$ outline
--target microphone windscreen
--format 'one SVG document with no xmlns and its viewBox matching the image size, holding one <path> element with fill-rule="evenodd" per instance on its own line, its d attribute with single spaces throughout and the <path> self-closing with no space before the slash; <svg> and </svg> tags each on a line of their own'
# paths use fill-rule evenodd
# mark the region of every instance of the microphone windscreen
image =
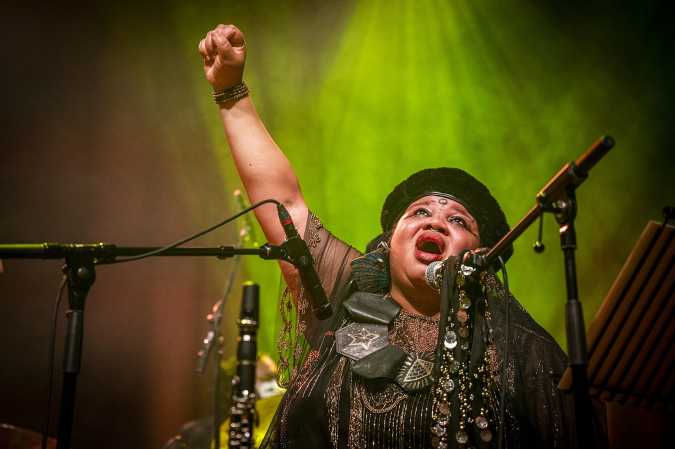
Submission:
<svg viewBox="0 0 675 449">
<path fill-rule="evenodd" d="M 428 285 L 434 289 L 440 291 L 441 285 L 444 262 L 442 261 L 435 261 L 430 263 L 427 267 L 425 271 L 425 280 Z"/>
</svg>

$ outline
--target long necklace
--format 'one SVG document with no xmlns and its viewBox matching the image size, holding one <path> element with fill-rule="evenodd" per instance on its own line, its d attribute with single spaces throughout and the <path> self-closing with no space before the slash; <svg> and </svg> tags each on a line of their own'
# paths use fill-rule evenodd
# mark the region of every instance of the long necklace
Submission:
<svg viewBox="0 0 675 449">
<path fill-rule="evenodd" d="M 432 445 L 438 449 L 445 449 L 451 446 L 466 447 L 470 444 L 489 445 L 493 437 L 493 430 L 496 424 L 497 408 L 494 399 L 497 386 L 488 368 L 490 361 L 488 351 L 483 350 L 479 362 L 472 369 L 471 362 L 472 340 L 474 336 L 476 319 L 479 305 L 485 308 L 482 312 L 488 322 L 490 317 L 482 286 L 478 290 L 485 274 L 474 276 L 473 268 L 460 265 L 456 276 L 457 298 L 451 301 L 443 345 L 439 378 L 434 387 L 432 413 Z M 481 292 L 481 297 L 472 301 L 468 290 Z"/>
</svg>

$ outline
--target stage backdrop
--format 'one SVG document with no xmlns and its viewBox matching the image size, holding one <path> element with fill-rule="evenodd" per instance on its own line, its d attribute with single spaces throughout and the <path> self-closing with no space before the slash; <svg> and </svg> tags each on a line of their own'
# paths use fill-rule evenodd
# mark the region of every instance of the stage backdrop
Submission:
<svg viewBox="0 0 675 449">
<path fill-rule="evenodd" d="M 0 190 L 0 242 L 107 242 L 123 245 L 162 245 L 211 225 L 238 210 L 231 192 L 240 187 L 202 70 L 196 43 L 217 23 L 236 23 L 248 37 L 247 80 L 264 121 L 295 167 L 308 204 L 330 230 L 359 249 L 378 233 L 379 209 L 387 193 L 404 177 L 424 167 L 457 166 L 468 170 L 489 185 L 513 224 L 533 205 L 536 192 L 565 163 L 574 159 L 601 134 L 612 134 L 618 143 L 579 190 L 578 257 L 580 296 L 589 322 L 647 219 L 659 219 L 661 207 L 675 202 L 671 138 L 673 93 L 672 34 L 660 1 L 618 7 L 615 2 L 385 0 L 333 2 L 315 1 L 184 2 L 30 5 L 5 8 L 2 19 L 3 83 Z M 185 421 L 209 414 L 211 377 L 194 375 L 194 356 L 207 329 L 204 315 L 222 294 L 231 261 L 157 258 L 125 265 L 101 267 L 87 303 L 83 367 L 79 381 L 73 448 L 157 448 Z M 48 336 L 61 267 L 59 261 L 5 261 L 0 287 L 0 421 L 38 430 L 41 425 L 46 394 Z M 518 240 L 509 269 L 511 288 L 522 304 L 565 348 L 563 268 L 555 223 L 547 216 L 544 235 L 546 253 L 534 255 L 535 227 Z M 233 351 L 242 280 L 251 279 L 262 284 L 261 350 L 274 352 L 280 272 L 273 263 L 247 259 L 226 307 L 223 328 L 228 356 Z M 238 230 L 233 224 L 194 242 L 201 246 L 235 243 Z M 61 367 L 64 311 L 58 316 L 56 367 Z M 59 374 L 54 383 L 59 400 Z"/>
</svg>

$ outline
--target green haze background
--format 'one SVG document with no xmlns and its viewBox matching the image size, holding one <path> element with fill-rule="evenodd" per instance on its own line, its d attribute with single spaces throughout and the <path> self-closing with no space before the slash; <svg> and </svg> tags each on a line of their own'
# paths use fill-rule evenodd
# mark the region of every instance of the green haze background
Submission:
<svg viewBox="0 0 675 449">
<path fill-rule="evenodd" d="M 293 2 L 284 5 L 241 5 L 222 9 L 222 22 L 237 24 L 247 36 L 248 56 L 246 75 L 262 117 L 296 169 L 309 206 L 335 234 L 360 249 L 378 232 L 379 207 L 392 187 L 413 172 L 426 167 L 453 166 L 462 167 L 488 184 L 513 224 L 534 204 L 534 195 L 563 164 L 578 157 L 599 135 L 610 134 L 617 140 L 617 146 L 592 172 L 590 178 L 579 191 L 578 264 L 582 301 L 589 321 L 648 218 L 658 218 L 662 207 L 673 200 L 672 157 L 666 135 L 672 114 L 665 100 L 671 92 L 672 59 L 663 59 L 665 44 L 652 28 L 658 9 L 649 4 L 610 11 L 581 1 L 562 4 L 514 1 L 375 0 L 340 4 Z M 547 251 L 542 255 L 532 253 L 536 225 L 516 243 L 516 252 L 509 266 L 512 290 L 533 316 L 564 346 L 563 306 L 565 295 L 562 261 L 555 222 L 549 215 L 545 221 Z M 232 182 L 232 166 L 201 75 L 195 71 L 195 82 L 213 137 L 212 149 L 218 155 L 227 184 Z M 175 9 L 176 26 L 189 37 L 202 20 L 199 9 L 185 6 Z M 263 265 L 247 261 L 253 276 L 262 276 Z M 275 292 L 272 279 L 266 292 Z"/>
</svg>

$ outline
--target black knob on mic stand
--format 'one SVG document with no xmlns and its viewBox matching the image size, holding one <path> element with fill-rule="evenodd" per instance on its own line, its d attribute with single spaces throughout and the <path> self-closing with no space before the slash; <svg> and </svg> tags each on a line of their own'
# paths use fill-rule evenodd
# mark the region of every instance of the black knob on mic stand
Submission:
<svg viewBox="0 0 675 449">
<path fill-rule="evenodd" d="M 539 228 L 537 241 L 533 244 L 533 250 L 537 253 L 539 254 L 545 251 L 545 246 L 543 243 L 543 220 L 544 214 L 540 214 Z"/>
</svg>

